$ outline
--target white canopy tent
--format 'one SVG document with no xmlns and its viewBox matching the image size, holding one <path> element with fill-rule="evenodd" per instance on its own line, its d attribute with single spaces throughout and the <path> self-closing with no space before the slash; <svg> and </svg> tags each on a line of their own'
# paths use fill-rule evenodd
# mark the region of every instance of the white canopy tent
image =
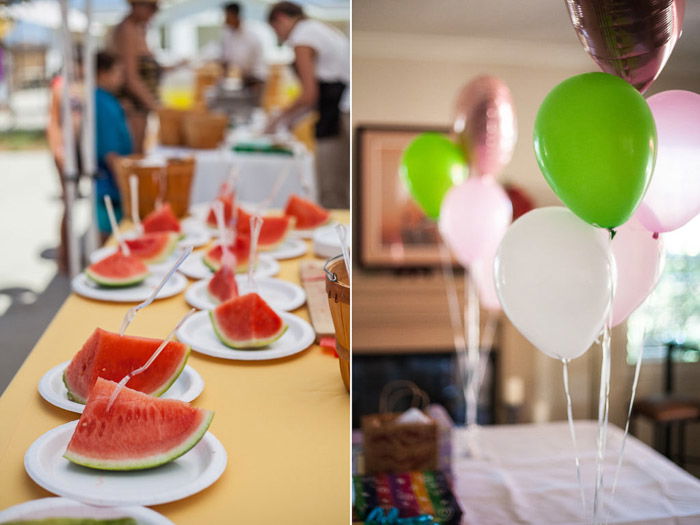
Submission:
<svg viewBox="0 0 700 525">
<path fill-rule="evenodd" d="M 0 1 L 0 12 L 10 18 L 49 28 L 59 29 L 61 37 L 61 51 L 63 59 L 63 86 L 70 86 L 74 79 L 73 62 L 73 34 L 78 33 L 82 35 L 84 101 L 80 148 L 83 174 L 93 177 L 96 173 L 95 128 L 95 113 L 93 93 L 95 89 L 95 67 L 96 35 L 104 34 L 105 26 L 114 22 L 126 8 L 126 1 L 114 0 L 31 0 L 15 2 L 4 2 Z M 73 204 L 75 200 L 79 175 L 76 155 L 75 132 L 72 119 L 65 117 L 62 121 L 62 132 L 64 151 L 64 178 L 65 182 L 66 220 L 68 232 L 68 265 L 71 278 L 81 271 L 80 243 L 73 226 Z M 224 4 L 226 0 L 166 0 L 161 2 L 163 6 L 154 24 L 163 25 L 192 13 Z M 347 20 L 349 15 L 349 0 L 298 0 L 311 16 L 327 20 Z M 243 4 L 255 11 L 266 10 L 275 0 L 241 0 Z M 86 246 L 89 251 L 97 247 L 96 217 L 92 219 Z M 71 114 L 70 90 L 64 89 L 62 95 L 62 114 Z M 90 197 L 94 201 L 94 183 Z M 100 21 L 94 20 L 98 14 Z"/>
</svg>

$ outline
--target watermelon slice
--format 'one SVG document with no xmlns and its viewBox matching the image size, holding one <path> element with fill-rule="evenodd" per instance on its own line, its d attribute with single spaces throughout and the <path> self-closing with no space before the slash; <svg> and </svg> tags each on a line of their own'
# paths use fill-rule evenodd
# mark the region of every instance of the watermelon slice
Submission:
<svg viewBox="0 0 700 525">
<path fill-rule="evenodd" d="M 220 269 L 216 271 L 214 275 L 207 285 L 207 292 L 212 301 L 218 304 L 239 296 L 237 283 L 234 270 L 230 266 L 222 265 Z"/>
<path fill-rule="evenodd" d="M 132 255 L 139 258 L 146 264 L 158 264 L 168 259 L 176 249 L 179 237 L 177 233 L 173 232 L 155 232 L 153 233 L 147 233 L 137 238 L 125 241 Z"/>
<path fill-rule="evenodd" d="M 69 398 L 79 403 L 85 403 L 90 390 L 95 383 L 98 377 L 118 382 L 129 373 L 144 365 L 162 342 L 158 339 L 121 335 L 97 328 L 72 360 L 64 372 L 63 379 L 68 391 Z M 169 388 L 181 373 L 187 361 L 190 350 L 188 346 L 174 341 L 168 343 L 152 364 L 144 372 L 133 377 L 127 383 L 127 387 L 158 397 Z"/>
<path fill-rule="evenodd" d="M 98 378 L 91 392 L 86 405 L 64 455 L 71 462 L 91 468 L 106 470 L 135 470 L 151 468 L 167 463 L 183 455 L 197 444 L 205 434 L 212 420 L 213 412 L 193 407 L 183 401 L 156 398 L 129 388 L 123 388 L 108 409 L 110 396 L 118 385 L 114 382 Z"/>
<path fill-rule="evenodd" d="M 279 315 L 256 293 L 249 293 L 222 303 L 209 313 L 214 330 L 218 338 L 228 347 L 240 349 L 264 347 L 279 339 L 287 330 L 287 325 Z"/>
<path fill-rule="evenodd" d="M 236 269 L 237 272 L 243 272 L 247 270 L 250 248 L 250 238 L 240 234 L 236 236 L 236 241 L 227 248 L 232 251 L 235 256 L 237 264 Z M 217 244 L 205 252 L 202 259 L 204 263 L 211 271 L 216 272 L 221 266 L 223 252 L 220 244 Z"/>
<path fill-rule="evenodd" d="M 106 257 L 89 266 L 85 271 L 85 275 L 93 281 L 102 286 L 109 287 L 125 287 L 138 285 L 146 279 L 150 274 L 149 270 L 143 261 L 132 255 L 124 255 L 120 250 Z"/>
<path fill-rule="evenodd" d="M 175 215 L 169 203 L 166 203 L 156 210 L 153 211 L 141 222 L 145 233 L 162 232 L 172 232 L 181 233 L 181 227 L 179 221 Z"/>
<path fill-rule="evenodd" d="M 295 223 L 295 218 L 291 216 L 264 216 L 258 241 L 258 245 L 260 249 L 267 250 L 271 249 L 283 242 L 289 230 L 293 228 Z M 237 231 L 245 235 L 250 236 L 250 219 L 252 215 L 239 207 L 237 210 Z"/>
<path fill-rule="evenodd" d="M 287 215 L 295 217 L 297 229 L 311 229 L 316 228 L 328 222 L 330 218 L 330 212 L 310 200 L 299 197 L 298 195 L 292 194 L 289 198 L 284 213 Z"/>
<path fill-rule="evenodd" d="M 228 225 L 233 217 L 233 210 L 234 194 L 230 192 L 226 193 L 220 194 L 214 202 L 219 201 L 223 203 L 224 221 L 225 225 Z M 212 228 L 218 228 L 213 203 L 207 217 L 206 224 Z"/>
</svg>

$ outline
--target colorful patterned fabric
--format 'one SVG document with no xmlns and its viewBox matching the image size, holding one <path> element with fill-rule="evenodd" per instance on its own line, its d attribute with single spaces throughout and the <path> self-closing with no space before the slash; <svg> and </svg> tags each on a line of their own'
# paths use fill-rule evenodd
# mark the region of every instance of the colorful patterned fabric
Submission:
<svg viewBox="0 0 700 525">
<path fill-rule="evenodd" d="M 394 474 L 360 475 L 353 476 L 354 510 L 359 518 L 365 520 L 377 506 L 387 512 L 393 508 L 397 509 L 399 518 L 413 518 L 427 515 L 432 516 L 435 522 L 444 525 L 458 525 L 462 514 L 461 509 L 449 486 L 447 479 L 442 471 L 425 471 Z"/>
</svg>

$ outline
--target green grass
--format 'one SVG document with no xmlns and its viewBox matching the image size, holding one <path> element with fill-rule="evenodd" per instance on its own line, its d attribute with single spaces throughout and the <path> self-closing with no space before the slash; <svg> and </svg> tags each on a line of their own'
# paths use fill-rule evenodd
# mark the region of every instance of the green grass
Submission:
<svg viewBox="0 0 700 525">
<path fill-rule="evenodd" d="M 28 150 L 31 149 L 46 149 L 48 146 L 44 130 L 12 130 L 10 131 L 4 131 L 0 132 L 0 151 Z"/>
</svg>

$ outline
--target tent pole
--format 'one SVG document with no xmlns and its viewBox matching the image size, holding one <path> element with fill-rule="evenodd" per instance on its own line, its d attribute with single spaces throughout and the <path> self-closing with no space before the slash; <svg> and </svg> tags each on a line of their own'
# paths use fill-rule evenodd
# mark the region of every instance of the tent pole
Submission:
<svg viewBox="0 0 700 525">
<path fill-rule="evenodd" d="M 67 230 L 68 266 L 70 278 L 74 277 L 80 270 L 80 245 L 74 231 L 74 207 L 77 179 L 75 138 L 72 114 L 70 91 L 73 79 L 73 66 L 71 34 L 68 21 L 68 0 L 60 0 L 62 30 L 63 56 L 62 112 L 62 133 L 64 152 L 64 167 L 62 176 L 64 180 L 65 196 L 65 213 Z"/>
<path fill-rule="evenodd" d="M 92 34 L 93 8 L 93 0 L 86 0 L 85 6 L 86 24 L 83 47 L 83 62 L 84 94 L 81 146 L 83 172 L 88 178 L 90 182 L 90 199 L 89 206 L 91 219 L 86 241 L 86 249 L 89 254 L 99 246 L 95 200 L 95 177 L 97 177 L 95 143 L 95 78 L 96 74 L 95 59 L 95 40 Z"/>
</svg>

